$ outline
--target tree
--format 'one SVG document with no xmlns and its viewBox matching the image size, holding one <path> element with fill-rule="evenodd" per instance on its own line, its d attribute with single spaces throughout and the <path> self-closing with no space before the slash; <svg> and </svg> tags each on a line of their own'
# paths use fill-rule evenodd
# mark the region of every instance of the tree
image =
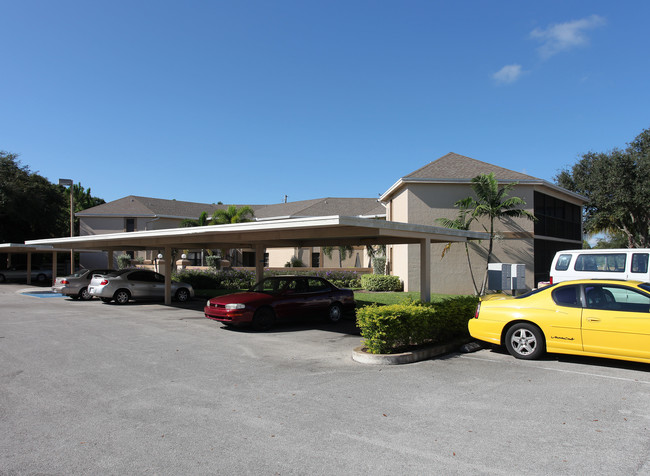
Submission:
<svg viewBox="0 0 650 476">
<path fill-rule="evenodd" d="M 453 220 L 446 218 L 439 218 L 435 221 L 447 228 L 468 231 L 471 225 L 477 218 L 477 217 L 473 215 L 473 210 L 472 208 L 474 201 L 471 197 L 467 197 L 458 201 L 453 205 L 459 209 L 457 218 Z M 476 296 L 480 293 L 472 269 L 469 250 L 469 245 L 466 240 L 464 243 L 470 274 L 475 292 Z M 448 252 L 453 242 L 449 242 L 444 248 L 442 254 L 442 258 Z"/>
<path fill-rule="evenodd" d="M 104 199 L 91 196 L 91 188 L 85 189 L 80 182 L 77 184 L 73 184 L 74 213 L 106 203 Z M 59 184 L 59 187 L 63 194 L 68 204 L 67 211 L 69 217 L 69 190 Z M 79 236 L 80 230 L 79 219 L 75 217 L 74 221 L 75 231 L 75 235 Z"/>
<path fill-rule="evenodd" d="M 219 224 L 240 223 L 253 221 L 254 215 L 254 210 L 249 206 L 238 207 L 234 205 L 230 205 L 227 209 L 220 209 L 215 211 L 212 216 L 212 224 Z M 221 251 L 223 259 L 227 256 L 228 250 L 223 248 Z"/>
<path fill-rule="evenodd" d="M 208 224 L 208 215 L 205 211 L 201 213 L 198 219 L 185 219 L 181 221 L 179 227 L 191 227 L 204 226 Z"/>
<path fill-rule="evenodd" d="M 343 245 L 336 247 L 339 253 L 339 266 L 341 269 L 343 260 L 348 256 L 352 256 L 353 252 L 353 247 L 349 245 Z M 332 259 L 332 254 L 335 247 L 331 246 L 325 246 L 321 248 L 324 255 L 331 259 Z"/>
<path fill-rule="evenodd" d="M 535 221 L 534 215 L 521 208 L 527 203 L 519 197 L 510 197 L 509 194 L 517 184 L 516 182 L 500 186 L 493 173 L 478 175 L 471 180 L 471 187 L 476 197 L 468 197 L 460 201 L 467 209 L 471 209 L 471 217 L 479 222 L 484 230 L 489 234 L 489 241 L 484 275 L 480 289 L 479 294 L 484 295 L 487 287 L 488 267 L 492 257 L 495 234 L 494 225 L 496 221 L 500 221 L 506 218 L 518 218 L 522 217 Z M 479 219 L 487 218 L 487 226 Z"/>
<path fill-rule="evenodd" d="M 31 171 L 28 166 L 22 165 L 16 154 L 0 151 L 0 242 L 16 242 L 20 243 L 26 240 L 64 236 L 69 233 L 69 206 L 59 186 L 51 183 L 45 178 L 38 174 Z"/>
<path fill-rule="evenodd" d="M 585 232 L 593 234 L 603 232 L 613 235 L 619 232 L 627 236 L 627 247 L 650 247 L 650 187 L 647 182 L 650 172 L 650 129 L 642 132 L 631 142 L 625 150 L 615 149 L 607 153 L 589 152 L 583 155 L 581 159 L 569 169 L 562 170 L 555 178 L 557 184 L 567 189 L 587 196 L 587 202 L 584 208 L 583 224 Z"/>
<path fill-rule="evenodd" d="M 253 221 L 254 215 L 254 210 L 249 206 L 238 207 L 234 205 L 230 205 L 227 209 L 220 209 L 215 211 L 212 216 L 212 224 L 217 224 L 240 223 Z"/>
</svg>

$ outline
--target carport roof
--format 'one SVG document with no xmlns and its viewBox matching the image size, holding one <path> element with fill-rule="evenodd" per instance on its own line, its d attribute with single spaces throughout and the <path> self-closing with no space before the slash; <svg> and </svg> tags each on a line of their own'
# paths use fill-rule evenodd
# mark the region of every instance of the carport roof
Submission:
<svg viewBox="0 0 650 476">
<path fill-rule="evenodd" d="M 259 246 L 270 247 L 286 247 L 356 245 L 395 244 L 420 243 L 428 238 L 431 242 L 444 242 L 465 241 L 469 239 L 488 239 L 487 233 L 457 230 L 440 227 L 402 223 L 356 217 L 332 216 L 286 219 L 269 221 L 144 231 L 33 240 L 27 241 L 25 245 L 36 246 L 46 245 L 80 249 L 110 250 L 129 249 L 159 249 L 166 246 L 176 248 L 213 248 L 218 247 L 243 248 Z"/>
<path fill-rule="evenodd" d="M 53 246 L 49 245 L 29 246 L 31 245 L 12 243 L 0 243 L 0 253 L 41 253 L 64 252 L 69 252 L 71 248 L 54 248 Z"/>
</svg>

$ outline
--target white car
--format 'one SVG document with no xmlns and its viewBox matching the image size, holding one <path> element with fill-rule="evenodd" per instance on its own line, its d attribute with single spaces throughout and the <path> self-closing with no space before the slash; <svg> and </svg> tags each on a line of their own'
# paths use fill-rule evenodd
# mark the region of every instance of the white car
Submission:
<svg viewBox="0 0 650 476">
<path fill-rule="evenodd" d="M 82 269 L 71 275 L 64 277 L 57 277 L 52 288 L 53 292 L 62 294 L 70 297 L 73 299 L 89 300 L 94 297 L 88 292 L 88 286 L 92 277 L 96 274 L 104 275 L 116 271 L 112 269 L 91 269 L 93 270 Z"/>
<path fill-rule="evenodd" d="M 97 296 L 104 302 L 114 301 L 119 304 L 126 304 L 129 300 L 150 299 L 164 299 L 165 277 L 153 271 L 134 268 L 116 271 L 105 275 L 94 275 L 88 286 L 88 291 L 91 296 Z M 194 290 L 190 284 L 179 282 L 171 282 L 172 295 L 177 302 L 185 302 L 194 296 Z"/>
</svg>

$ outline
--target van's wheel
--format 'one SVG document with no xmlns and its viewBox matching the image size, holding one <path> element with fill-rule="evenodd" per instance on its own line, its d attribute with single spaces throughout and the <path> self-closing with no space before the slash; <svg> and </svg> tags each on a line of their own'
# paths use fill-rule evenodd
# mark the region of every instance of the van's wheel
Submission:
<svg viewBox="0 0 650 476">
<path fill-rule="evenodd" d="M 46 278 L 47 277 L 43 274 L 41 273 L 37 275 L 37 281 L 41 283 L 45 282 Z"/>
<path fill-rule="evenodd" d="M 272 328 L 274 324 L 275 320 L 275 315 L 272 309 L 264 308 L 257 311 L 254 316 L 253 321 L 253 326 L 255 330 L 262 331 L 266 331 Z"/>
<path fill-rule="evenodd" d="M 82 300 L 86 301 L 91 300 L 93 299 L 93 295 L 90 294 L 86 286 L 80 290 L 78 297 Z"/>
<path fill-rule="evenodd" d="M 516 358 L 520 359 L 531 360 L 537 359 L 545 353 L 545 340 L 542 331 L 536 326 L 526 323 L 516 323 L 506 333 L 505 345 L 509 353 Z"/>
<path fill-rule="evenodd" d="M 329 321 L 334 323 L 340 321 L 343 315 L 343 311 L 342 307 L 340 303 L 335 303 L 330 306 L 328 314 L 328 319 Z"/>
<path fill-rule="evenodd" d="M 120 305 L 128 303 L 131 297 L 129 291 L 125 290 L 118 290 L 114 295 L 113 297 L 117 304 L 121 304 Z"/>
<path fill-rule="evenodd" d="M 2 274 L 0 274 L 0 283 L 4 283 L 6 280 L 5 276 Z"/>
</svg>

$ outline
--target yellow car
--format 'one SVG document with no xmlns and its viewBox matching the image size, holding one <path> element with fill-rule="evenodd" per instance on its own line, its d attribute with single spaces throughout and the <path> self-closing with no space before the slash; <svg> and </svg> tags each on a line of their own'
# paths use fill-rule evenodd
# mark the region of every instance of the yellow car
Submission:
<svg viewBox="0 0 650 476">
<path fill-rule="evenodd" d="M 474 318 L 469 321 L 469 331 L 472 337 L 484 341 L 505 346 L 511 355 L 520 359 L 535 359 L 548 352 L 601 357 L 650 363 L 650 284 L 636 281 L 590 280 L 563 281 L 516 297 L 498 297 L 480 301 Z"/>
</svg>

